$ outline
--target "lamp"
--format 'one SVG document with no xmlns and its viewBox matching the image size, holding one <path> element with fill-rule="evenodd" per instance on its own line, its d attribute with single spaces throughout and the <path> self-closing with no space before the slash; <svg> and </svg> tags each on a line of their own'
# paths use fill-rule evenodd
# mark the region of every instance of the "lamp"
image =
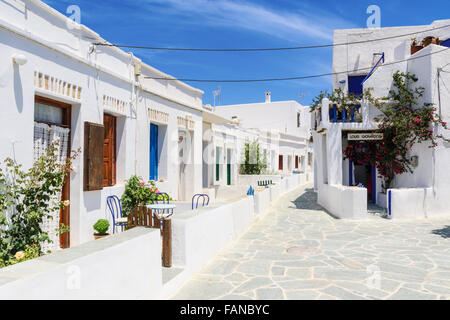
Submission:
<svg viewBox="0 0 450 320">
<path fill-rule="evenodd" d="M 419 157 L 417 156 L 412 156 L 411 159 L 411 163 L 414 168 L 417 168 L 419 164 Z"/>
<path fill-rule="evenodd" d="M 14 63 L 20 66 L 22 66 L 26 64 L 28 60 L 27 59 L 23 54 L 14 54 L 12 57 Z"/>
</svg>

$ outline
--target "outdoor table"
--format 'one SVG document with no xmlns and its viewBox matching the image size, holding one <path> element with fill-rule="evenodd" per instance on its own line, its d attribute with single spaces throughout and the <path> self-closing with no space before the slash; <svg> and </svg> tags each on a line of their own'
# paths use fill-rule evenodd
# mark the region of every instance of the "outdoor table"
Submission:
<svg viewBox="0 0 450 320">
<path fill-rule="evenodd" d="M 172 266 L 172 245 L 171 241 L 172 235 L 171 221 L 170 218 L 173 214 L 173 209 L 175 209 L 177 205 L 169 204 L 152 204 L 147 206 L 147 208 L 151 209 L 154 217 L 162 221 L 160 225 L 161 229 L 163 243 L 162 244 L 162 252 L 163 266 L 168 268 Z"/>
</svg>

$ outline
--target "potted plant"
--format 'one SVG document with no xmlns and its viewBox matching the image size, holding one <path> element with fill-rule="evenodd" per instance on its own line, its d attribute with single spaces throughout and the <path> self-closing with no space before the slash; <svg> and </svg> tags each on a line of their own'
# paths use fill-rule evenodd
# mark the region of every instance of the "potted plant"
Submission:
<svg viewBox="0 0 450 320">
<path fill-rule="evenodd" d="M 417 52 L 424 48 L 424 46 L 418 44 L 418 43 L 416 38 L 412 38 L 411 41 L 412 41 L 411 44 L 411 55 L 412 55 Z"/>
<path fill-rule="evenodd" d="M 428 45 L 433 44 L 439 45 L 443 42 L 437 37 L 431 36 L 428 36 L 422 40 L 422 43 L 423 47 L 427 47 Z"/>
<path fill-rule="evenodd" d="M 103 238 L 109 235 L 107 232 L 109 228 L 110 224 L 108 220 L 104 219 L 100 219 L 94 224 L 93 228 L 98 232 L 93 234 L 96 240 L 102 238 Z"/>
</svg>

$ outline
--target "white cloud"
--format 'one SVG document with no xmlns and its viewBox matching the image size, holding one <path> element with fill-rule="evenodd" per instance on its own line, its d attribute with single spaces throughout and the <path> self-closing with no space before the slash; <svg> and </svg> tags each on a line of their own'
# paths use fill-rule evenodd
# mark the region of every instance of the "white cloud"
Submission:
<svg viewBox="0 0 450 320">
<path fill-rule="evenodd" d="M 296 41 L 300 39 L 309 38 L 331 41 L 333 36 L 333 28 L 343 26 L 347 27 L 354 26 L 349 22 L 344 20 L 333 14 L 321 11 L 314 10 L 290 12 L 270 9 L 254 3 L 240 1 L 226 0 L 219 0 L 215 1 L 207 0 L 146 0 L 150 10 L 156 15 L 160 14 L 177 16 L 179 18 L 189 18 L 189 20 L 183 19 L 183 23 L 191 23 L 208 26 L 217 26 L 233 28 L 241 28 L 263 33 L 283 39 L 287 40 Z"/>
</svg>

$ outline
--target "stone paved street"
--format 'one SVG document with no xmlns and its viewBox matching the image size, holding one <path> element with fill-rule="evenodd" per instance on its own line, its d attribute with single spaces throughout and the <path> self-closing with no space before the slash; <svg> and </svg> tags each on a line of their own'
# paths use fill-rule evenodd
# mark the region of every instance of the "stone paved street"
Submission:
<svg viewBox="0 0 450 320">
<path fill-rule="evenodd" d="M 173 298 L 198 300 L 209 299 L 450 299 L 450 218 L 399 222 L 372 216 L 367 220 L 358 222 L 338 220 L 331 217 L 316 204 L 316 195 L 309 186 L 284 195 L 273 207 L 265 218 L 255 223 L 249 231 L 192 278 Z"/>
</svg>

